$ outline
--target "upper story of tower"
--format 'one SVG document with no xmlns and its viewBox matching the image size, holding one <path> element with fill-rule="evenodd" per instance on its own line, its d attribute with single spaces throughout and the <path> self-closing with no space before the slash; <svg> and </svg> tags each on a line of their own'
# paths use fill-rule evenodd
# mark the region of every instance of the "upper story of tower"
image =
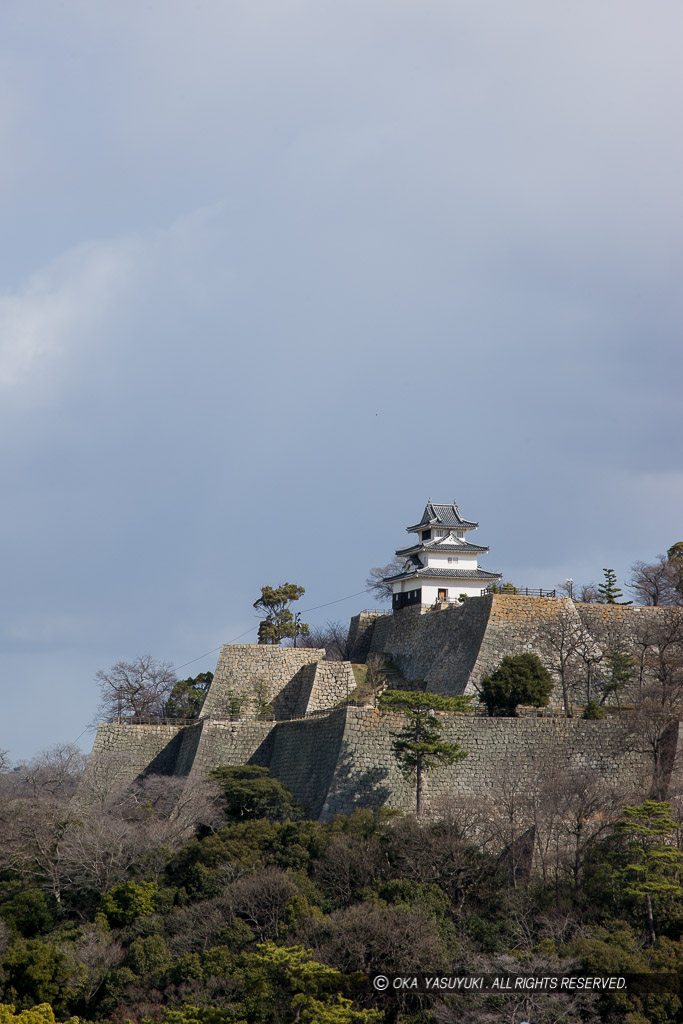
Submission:
<svg viewBox="0 0 683 1024">
<path fill-rule="evenodd" d="M 450 504 L 433 503 L 430 498 L 419 522 L 407 528 L 407 532 L 416 535 L 411 544 L 396 551 L 396 555 L 405 560 L 401 571 L 385 578 L 392 586 L 395 608 L 412 603 L 429 604 L 435 602 L 459 600 L 464 596 L 478 596 L 493 582 L 501 578 L 501 574 L 479 568 L 478 557 L 488 553 L 489 547 L 473 543 L 468 536 L 479 524 L 463 518 L 455 500 Z"/>
</svg>

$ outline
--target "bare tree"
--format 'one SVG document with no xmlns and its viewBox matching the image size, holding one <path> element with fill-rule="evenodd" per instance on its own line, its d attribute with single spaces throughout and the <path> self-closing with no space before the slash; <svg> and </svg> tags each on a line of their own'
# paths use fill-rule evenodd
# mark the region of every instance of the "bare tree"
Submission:
<svg viewBox="0 0 683 1024">
<path fill-rule="evenodd" d="M 629 718 L 629 729 L 633 745 L 651 756 L 653 769 L 652 796 L 656 799 L 664 799 L 673 768 L 678 728 L 683 714 L 683 609 L 672 607 L 661 611 L 649 625 L 640 640 L 642 653 L 641 699 L 634 715 Z"/>
<path fill-rule="evenodd" d="M 243 877 L 233 884 L 229 895 L 234 911 L 254 928 L 260 942 L 277 938 L 281 927 L 284 922 L 289 902 L 298 892 L 296 884 L 286 872 L 275 866 L 270 866 L 256 873 Z"/>
<path fill-rule="evenodd" d="M 100 669 L 96 674 L 100 690 L 101 701 L 98 711 L 104 718 L 157 719 L 163 717 L 164 707 L 177 680 L 171 664 L 158 662 L 149 655 L 142 655 L 131 662 L 119 661 L 106 671 Z"/>
<path fill-rule="evenodd" d="M 575 895 L 578 899 L 582 873 L 586 857 L 591 847 L 619 816 L 625 797 L 623 790 L 595 769 L 558 770 L 545 779 L 540 795 L 546 814 L 550 820 L 557 851 L 557 867 L 570 875 Z"/>
<path fill-rule="evenodd" d="M 367 590 L 373 593 L 378 600 L 383 601 L 391 600 L 393 589 L 392 584 L 385 581 L 385 577 L 401 573 L 406 559 L 396 556 L 391 562 L 382 567 L 375 567 L 370 570 L 365 582 Z"/>
<path fill-rule="evenodd" d="M 563 703 L 566 717 L 571 717 L 571 691 L 576 680 L 579 654 L 586 640 L 586 631 L 573 606 L 564 601 L 556 603 L 552 613 L 539 621 L 536 632 L 536 640 L 543 652 L 549 668 L 555 671 L 559 677 L 562 690 Z"/>
<path fill-rule="evenodd" d="M 125 954 L 122 945 L 113 939 L 107 929 L 97 925 L 86 925 L 81 929 L 80 936 L 75 945 L 74 952 L 81 970 L 82 994 L 86 1002 L 90 1002 L 107 978 L 110 971 L 121 963 Z"/>
<path fill-rule="evenodd" d="M 329 621 L 323 626 L 309 626 L 309 634 L 298 639 L 297 646 L 313 649 L 325 649 L 325 658 L 329 661 L 342 661 L 349 660 L 351 648 L 349 641 L 349 630 L 348 625 L 340 621 Z"/>
<path fill-rule="evenodd" d="M 534 825 L 534 806 L 533 793 L 514 764 L 507 760 L 500 762 L 492 772 L 493 787 L 491 797 L 492 826 L 496 837 L 495 841 L 498 849 L 503 851 L 510 870 L 509 875 L 515 888 L 522 866 L 521 861 L 525 853 L 525 844 L 521 841 Z"/>
<path fill-rule="evenodd" d="M 673 605 L 678 604 L 680 596 L 676 589 L 676 578 L 672 564 L 665 555 L 659 555 L 654 563 L 649 564 L 643 561 L 636 561 L 631 568 L 632 575 L 626 587 L 635 595 L 638 603 L 648 606 Z"/>
<path fill-rule="evenodd" d="M 73 744 L 61 744 L 46 749 L 27 762 L 20 763 L 5 780 L 5 788 L 9 785 L 16 796 L 27 797 L 48 796 L 64 800 L 70 798 L 74 793 L 84 773 L 87 759 L 81 750 Z"/>
</svg>

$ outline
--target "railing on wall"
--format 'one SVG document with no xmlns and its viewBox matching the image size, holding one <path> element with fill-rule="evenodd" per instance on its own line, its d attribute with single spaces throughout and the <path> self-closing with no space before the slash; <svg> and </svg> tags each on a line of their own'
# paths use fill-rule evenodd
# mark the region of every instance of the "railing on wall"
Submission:
<svg viewBox="0 0 683 1024">
<path fill-rule="evenodd" d="M 322 717 L 345 707 L 355 707 L 373 711 L 377 709 L 376 701 L 363 702 L 348 700 L 331 707 L 304 713 L 277 717 L 273 715 L 253 717 L 217 717 L 213 720 L 228 724 L 238 722 L 265 723 L 276 723 L 302 720 Z M 583 705 L 573 705 L 570 710 L 571 714 L 567 716 L 563 707 L 554 705 L 542 708 L 526 707 L 521 706 L 517 708 L 517 718 L 537 717 L 542 718 L 581 718 L 585 709 Z M 199 724 L 210 719 L 206 716 L 195 719 L 162 719 L 144 718 L 126 719 L 115 717 L 107 721 L 112 724 L 129 725 L 171 725 L 183 727 Z M 635 706 L 622 706 L 621 710 L 615 705 L 604 705 L 603 709 L 607 717 L 623 717 L 633 713 L 637 710 Z M 488 711 L 485 704 L 473 701 L 469 710 L 457 713 L 462 716 L 488 717 Z M 502 714 L 494 717 L 508 717 Z"/>
<path fill-rule="evenodd" d="M 556 598 L 556 590 L 545 590 L 541 588 L 533 588 L 510 586 L 509 587 L 493 585 L 482 591 L 482 596 L 490 594 L 501 595 L 505 596 L 509 595 L 516 596 L 532 596 Z"/>
<path fill-rule="evenodd" d="M 161 725 L 184 726 L 196 724 L 201 720 L 198 718 L 168 718 L 149 716 L 136 716 L 130 717 L 118 716 L 114 716 L 106 720 L 108 724 L 133 725 Z"/>
</svg>

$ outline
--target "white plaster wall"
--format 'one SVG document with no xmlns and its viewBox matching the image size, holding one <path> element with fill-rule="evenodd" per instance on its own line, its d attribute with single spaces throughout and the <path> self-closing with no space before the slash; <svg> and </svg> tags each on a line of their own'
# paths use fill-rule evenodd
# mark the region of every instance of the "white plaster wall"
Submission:
<svg viewBox="0 0 683 1024">
<path fill-rule="evenodd" d="M 447 600 L 452 601 L 458 599 L 461 593 L 465 593 L 469 597 L 477 597 L 481 596 L 481 592 L 486 586 L 485 582 L 462 580 L 448 580 L 444 579 L 441 583 L 422 582 L 422 604 L 432 604 L 437 601 L 438 594 L 438 590 L 445 588 L 447 591 Z"/>
<path fill-rule="evenodd" d="M 459 554 L 455 552 L 451 554 L 443 553 L 429 553 L 427 557 L 427 565 L 440 568 L 447 568 L 451 566 L 455 568 L 472 570 L 478 567 L 476 555 L 468 554 Z M 453 560 L 449 563 L 449 557 Z"/>
</svg>

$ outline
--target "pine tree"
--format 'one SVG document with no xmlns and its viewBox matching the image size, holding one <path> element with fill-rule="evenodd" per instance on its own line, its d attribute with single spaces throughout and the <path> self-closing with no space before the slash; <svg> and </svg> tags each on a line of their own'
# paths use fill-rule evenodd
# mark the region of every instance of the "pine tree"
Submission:
<svg viewBox="0 0 683 1024">
<path fill-rule="evenodd" d="M 660 905 L 669 899 L 681 897 L 680 875 L 683 868 L 683 852 L 676 846 L 676 833 L 681 827 L 673 818 L 670 803 L 647 800 L 642 804 L 624 807 L 623 819 L 617 829 L 626 837 L 629 862 L 622 870 L 626 895 L 645 898 L 648 928 L 652 945 L 656 940 L 654 924 L 653 901 Z"/>
<path fill-rule="evenodd" d="M 285 638 L 293 638 L 296 646 L 296 636 L 308 636 L 310 626 L 300 621 L 299 613 L 295 616 L 290 607 L 291 603 L 299 599 L 305 592 L 305 587 L 286 582 L 275 588 L 267 586 L 261 588 L 261 597 L 252 605 L 263 617 L 258 632 L 258 643 L 277 645 Z"/>
<path fill-rule="evenodd" d="M 635 660 L 623 643 L 616 645 L 607 651 L 605 658 L 610 674 L 603 684 L 603 696 L 601 703 L 605 702 L 606 698 L 613 694 L 616 698 L 620 716 L 621 714 L 620 693 L 632 680 L 634 676 Z"/>
<path fill-rule="evenodd" d="M 608 604 L 617 604 L 628 605 L 633 603 L 630 601 L 625 602 L 618 599 L 623 597 L 622 590 L 618 587 L 616 574 L 614 570 L 610 568 L 603 568 L 603 572 L 605 579 L 598 587 L 598 602 Z"/>
<path fill-rule="evenodd" d="M 407 724 L 400 732 L 391 734 L 394 738 L 392 747 L 402 775 L 416 784 L 416 815 L 420 817 L 423 779 L 423 773 L 442 765 L 449 765 L 468 756 L 468 752 L 462 749 L 459 744 L 448 743 L 440 739 L 442 723 L 435 715 L 435 711 L 461 712 L 469 709 L 471 697 L 448 698 L 422 691 L 404 691 L 395 690 L 383 692 L 379 699 L 379 708 L 401 712 L 407 717 Z"/>
</svg>

